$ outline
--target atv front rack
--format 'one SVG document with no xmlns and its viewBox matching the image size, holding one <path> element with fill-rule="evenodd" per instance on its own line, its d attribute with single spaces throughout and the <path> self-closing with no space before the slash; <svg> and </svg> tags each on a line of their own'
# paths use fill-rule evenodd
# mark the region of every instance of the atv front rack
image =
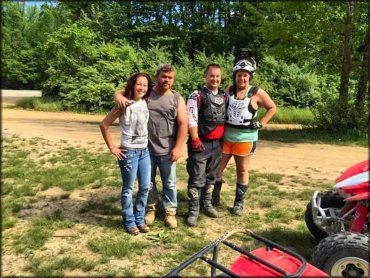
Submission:
<svg viewBox="0 0 370 278">
<path fill-rule="evenodd" d="M 164 276 L 165 277 L 181 277 L 180 272 L 198 260 L 202 260 L 211 266 L 211 273 L 210 277 L 215 277 L 216 273 L 216 269 L 220 270 L 223 274 L 216 276 L 227 277 L 264 276 L 264 274 L 284 277 L 300 277 L 306 269 L 307 263 L 305 259 L 300 255 L 248 230 L 243 230 L 237 229 L 223 235 L 195 254 Z M 226 240 L 235 233 L 243 233 L 258 241 L 264 243 L 265 247 L 250 252 Z M 221 244 L 222 244 L 240 253 L 242 255 L 228 268 L 222 265 L 218 261 L 219 249 Z M 295 269 L 293 274 L 282 268 L 282 265 L 287 265 L 286 261 L 277 265 L 266 260 L 278 262 L 282 257 L 292 259 L 296 262 L 297 267 Z M 257 253 L 262 254 L 276 251 L 279 252 L 278 256 L 261 258 L 261 256 L 256 255 Z M 212 249 L 212 258 L 207 257 L 206 254 Z M 248 268 L 255 269 L 248 273 Z M 265 272 L 267 268 L 269 272 Z"/>
</svg>

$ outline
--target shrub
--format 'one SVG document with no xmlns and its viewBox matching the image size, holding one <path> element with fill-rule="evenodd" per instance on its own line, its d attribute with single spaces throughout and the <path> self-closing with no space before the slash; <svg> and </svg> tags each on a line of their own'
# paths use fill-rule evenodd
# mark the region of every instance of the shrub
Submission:
<svg viewBox="0 0 370 278">
<path fill-rule="evenodd" d="M 317 106 L 316 110 L 314 110 L 315 121 L 318 128 L 331 132 L 352 133 L 358 133 L 359 136 L 367 136 L 368 128 L 368 119 L 369 113 L 366 109 L 362 111 L 357 111 L 353 102 L 345 103 L 339 99 L 332 98 L 328 98 L 325 102 Z"/>
<path fill-rule="evenodd" d="M 258 84 L 269 93 L 277 105 L 283 106 L 306 107 L 312 107 L 321 101 L 320 79 L 315 74 L 303 71 L 295 65 L 289 65 L 282 61 L 276 59 L 270 56 L 266 56 L 261 63 L 260 66 L 252 83 Z"/>
</svg>

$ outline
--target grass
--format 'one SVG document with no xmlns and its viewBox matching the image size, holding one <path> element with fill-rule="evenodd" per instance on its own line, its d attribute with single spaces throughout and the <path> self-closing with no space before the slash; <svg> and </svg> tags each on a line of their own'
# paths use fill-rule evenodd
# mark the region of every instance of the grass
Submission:
<svg viewBox="0 0 370 278">
<path fill-rule="evenodd" d="M 219 218 L 212 219 L 200 213 L 198 227 L 190 228 L 186 223 L 187 207 L 188 203 L 186 186 L 188 177 L 184 161 L 178 163 L 178 228 L 172 231 L 166 227 L 160 215 L 151 228 L 151 232 L 134 237 L 130 236 L 123 231 L 120 210 L 120 174 L 115 159 L 107 153 L 91 153 L 85 149 L 69 147 L 67 142 L 60 142 L 56 147 L 46 140 L 38 138 L 26 139 L 15 136 L 3 139 L 2 174 L 2 235 L 3 265 L 10 269 L 12 264 L 20 266 L 8 271 L 9 276 L 105 276 L 110 277 L 163 276 L 186 259 L 232 228 L 247 228 L 296 251 L 309 260 L 315 244 L 304 223 L 304 213 L 307 203 L 315 190 L 329 190 L 332 184 L 325 180 L 315 180 L 308 176 L 288 176 L 278 173 L 263 173 L 251 170 L 250 185 L 247 195 L 245 213 L 240 217 L 230 215 L 229 208 L 233 202 L 235 194 L 235 167 L 232 163 L 225 172 Z M 209 276 L 209 267 L 200 261 L 186 272 L 186 276 Z M 238 245 L 254 248 L 259 245 L 238 236 L 235 239 Z M 236 255 L 229 256 L 228 251 L 221 251 L 220 256 L 227 266 Z M 161 190 L 161 182 L 158 174 L 157 185 Z M 14 262 L 10 265 L 7 260 Z"/>
<path fill-rule="evenodd" d="M 352 132 L 348 130 L 344 132 L 332 133 L 318 129 L 314 128 L 304 128 L 302 129 L 288 129 L 282 130 L 268 129 L 264 129 L 260 130 L 259 135 L 259 139 L 264 140 L 276 141 L 288 143 L 308 143 L 321 144 L 321 143 L 337 145 L 344 145 L 355 146 L 368 147 L 368 135 L 360 135 L 356 132 Z"/>
<path fill-rule="evenodd" d="M 123 235 L 125 236 L 115 239 L 110 238 L 112 237 L 101 237 L 92 239 L 88 242 L 88 246 L 90 250 L 101 255 L 110 257 L 112 256 L 116 258 L 121 258 L 128 257 L 135 254 L 142 255 L 145 248 L 149 246 L 149 242 L 145 242 L 137 241 L 128 235 Z"/>
<path fill-rule="evenodd" d="M 19 99 L 16 103 L 16 106 L 19 107 L 26 109 L 32 109 L 40 111 L 47 111 L 52 112 L 63 111 L 62 103 L 52 98 L 48 98 L 44 97 L 43 98 L 37 97 L 26 97 L 28 98 L 23 98 Z"/>
<path fill-rule="evenodd" d="M 311 108 L 307 108 L 285 107 L 278 107 L 274 116 L 272 120 L 271 119 L 271 123 L 280 124 L 295 124 L 310 125 L 314 124 L 314 115 Z M 259 119 L 265 114 L 263 109 L 262 108 L 261 113 L 259 111 L 258 118 Z"/>
<path fill-rule="evenodd" d="M 278 107 L 277 111 L 272 120 L 271 123 L 297 124 L 309 125 L 314 123 L 314 115 L 311 108 L 307 108 L 285 107 Z M 65 108 L 60 100 L 48 97 L 27 97 L 19 99 L 16 103 L 16 107 L 27 109 L 32 109 L 40 111 L 47 111 L 52 112 L 61 111 L 65 111 Z M 260 119 L 264 113 L 263 108 L 259 114 Z M 105 114 L 109 111 L 97 112 L 100 114 Z M 79 109 L 71 112 L 83 112 Z"/>
<path fill-rule="evenodd" d="M 87 259 L 74 256 L 64 256 L 60 258 L 52 259 L 42 256 L 38 257 L 32 259 L 25 269 L 29 271 L 37 277 L 64 276 L 64 270 L 71 270 L 80 269 L 86 272 L 94 269 L 95 262 Z"/>
</svg>

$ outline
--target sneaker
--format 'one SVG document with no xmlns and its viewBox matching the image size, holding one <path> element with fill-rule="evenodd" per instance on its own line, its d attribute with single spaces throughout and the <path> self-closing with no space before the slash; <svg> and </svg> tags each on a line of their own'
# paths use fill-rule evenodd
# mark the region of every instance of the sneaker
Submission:
<svg viewBox="0 0 370 278">
<path fill-rule="evenodd" d="M 143 233 L 147 233 L 151 230 L 150 229 L 146 224 L 142 224 L 137 226 L 140 232 Z"/>
<path fill-rule="evenodd" d="M 148 210 L 145 216 L 145 222 L 147 225 L 151 225 L 154 222 L 155 218 L 155 211 L 153 210 L 149 211 Z"/>
<path fill-rule="evenodd" d="M 178 228 L 177 227 L 177 221 L 175 216 L 173 215 L 169 215 L 167 214 L 164 221 L 167 226 L 172 229 Z"/>
<path fill-rule="evenodd" d="M 126 229 L 129 234 L 134 235 L 138 235 L 140 233 L 139 229 L 135 226 L 131 227 Z"/>
</svg>

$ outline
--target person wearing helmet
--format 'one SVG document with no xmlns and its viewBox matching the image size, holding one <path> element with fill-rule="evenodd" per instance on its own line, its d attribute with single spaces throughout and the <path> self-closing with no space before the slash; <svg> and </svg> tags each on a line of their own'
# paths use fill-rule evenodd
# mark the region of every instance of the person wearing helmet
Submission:
<svg viewBox="0 0 370 278">
<path fill-rule="evenodd" d="M 239 50 L 235 56 L 233 71 L 233 85 L 224 91 L 229 94 L 226 106 L 225 125 L 225 129 L 223 139 L 223 150 L 222 159 L 216 175 L 216 181 L 212 197 L 212 202 L 213 206 L 218 206 L 220 202 L 220 193 L 222 185 L 222 174 L 232 156 L 233 156 L 236 164 L 237 177 L 235 198 L 233 207 L 231 212 L 236 215 L 241 215 L 243 211 L 244 201 L 248 187 L 249 179 L 249 175 L 250 159 L 256 148 L 256 143 L 258 139 L 258 130 L 267 124 L 276 112 L 276 106 L 266 91 L 258 87 L 250 85 L 250 81 L 253 79 L 257 66 L 251 50 L 243 48 Z M 256 117 L 258 109 L 262 107 L 266 109 L 265 115 L 258 122 Z"/>
</svg>

